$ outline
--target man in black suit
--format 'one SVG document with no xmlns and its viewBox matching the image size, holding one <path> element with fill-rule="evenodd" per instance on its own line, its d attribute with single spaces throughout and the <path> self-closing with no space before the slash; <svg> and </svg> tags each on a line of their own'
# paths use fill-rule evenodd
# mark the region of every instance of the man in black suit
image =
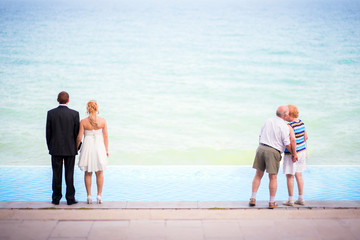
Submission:
<svg viewBox="0 0 360 240">
<path fill-rule="evenodd" d="M 63 162 L 65 169 L 66 195 L 67 204 L 69 205 L 76 204 L 75 195 L 75 190 L 73 182 L 74 169 L 75 161 L 75 157 L 77 154 L 76 140 L 79 130 L 79 114 L 76 110 L 69 109 L 67 105 L 69 101 L 69 94 L 63 91 L 58 94 L 58 98 L 59 106 L 47 112 L 46 135 L 47 144 L 52 163 L 53 176 L 52 183 L 52 188 L 53 192 L 52 197 L 52 204 L 58 205 L 62 196 L 61 188 L 62 186 L 62 176 Z"/>
</svg>

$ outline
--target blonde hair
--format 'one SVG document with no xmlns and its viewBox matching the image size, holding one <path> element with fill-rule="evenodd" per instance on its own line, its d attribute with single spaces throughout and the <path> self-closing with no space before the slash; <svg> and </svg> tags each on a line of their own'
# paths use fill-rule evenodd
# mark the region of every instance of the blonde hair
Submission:
<svg viewBox="0 0 360 240">
<path fill-rule="evenodd" d="M 96 120 L 96 115 L 98 112 L 98 106 L 96 101 L 94 100 L 92 100 L 87 103 L 87 113 L 89 114 L 89 118 L 90 124 L 96 127 L 98 126 Z"/>
<path fill-rule="evenodd" d="M 288 105 L 289 111 L 289 116 L 296 118 L 298 118 L 299 114 L 297 106 L 293 105 Z"/>
</svg>

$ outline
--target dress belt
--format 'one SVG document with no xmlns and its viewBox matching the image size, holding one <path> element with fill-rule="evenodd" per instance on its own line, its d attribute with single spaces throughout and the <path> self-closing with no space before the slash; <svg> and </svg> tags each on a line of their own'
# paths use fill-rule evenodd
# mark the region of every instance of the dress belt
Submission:
<svg viewBox="0 0 360 240">
<path fill-rule="evenodd" d="M 277 151 L 277 153 L 278 151 L 280 155 L 282 153 L 277 149 L 271 146 L 261 143 L 260 144 L 260 145 L 268 147 L 273 149 Z"/>
</svg>

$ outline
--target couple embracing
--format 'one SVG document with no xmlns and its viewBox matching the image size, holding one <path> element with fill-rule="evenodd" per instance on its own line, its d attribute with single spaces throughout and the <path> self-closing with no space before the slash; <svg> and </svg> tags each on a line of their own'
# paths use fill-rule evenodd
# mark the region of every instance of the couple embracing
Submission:
<svg viewBox="0 0 360 240">
<path fill-rule="evenodd" d="M 58 98 L 59 106 L 47 112 L 46 133 L 46 139 L 49 152 L 51 159 L 53 173 L 52 184 L 52 203 L 58 206 L 62 197 L 62 174 L 63 164 L 65 171 L 66 193 L 66 199 L 68 205 L 76 204 L 75 193 L 75 189 L 73 179 L 74 174 L 75 156 L 80 148 L 80 154 L 78 166 L 85 172 L 84 177 L 85 185 L 87 193 L 87 202 L 92 204 L 91 189 L 92 172 L 95 172 L 97 180 L 97 190 L 98 188 L 97 202 L 102 203 L 101 195 L 103 184 L 103 171 L 107 167 L 108 147 L 108 137 L 106 120 L 98 116 L 98 107 L 96 101 L 89 101 L 87 104 L 87 112 L 90 116 L 79 121 L 79 112 L 68 108 L 69 98 L 69 94 L 63 91 L 58 94 Z M 84 137 L 83 144 L 80 143 Z"/>
<path fill-rule="evenodd" d="M 308 138 L 304 123 L 298 117 L 299 113 L 297 107 L 293 105 L 279 106 L 274 117 L 267 120 L 261 128 L 259 139 L 259 145 L 257 149 L 253 165 L 256 171 L 252 184 L 252 195 L 250 199 L 249 206 L 256 206 L 256 195 L 265 171 L 269 174 L 269 190 L 270 194 L 269 207 L 271 209 L 275 208 L 279 205 L 275 202 L 275 197 L 277 189 L 277 175 L 279 170 L 281 158 L 281 154 L 284 153 L 283 173 L 286 174 L 289 198 L 289 201 L 282 203 L 287 206 L 294 206 L 294 204 L 304 205 L 305 203 L 303 196 L 303 183 L 302 173 L 306 167 L 306 160 L 307 156 L 306 149 L 306 141 Z M 294 202 L 293 198 L 294 176 L 295 176 L 298 187 L 299 198 Z M 285 121 L 289 122 L 287 125 Z"/>
</svg>

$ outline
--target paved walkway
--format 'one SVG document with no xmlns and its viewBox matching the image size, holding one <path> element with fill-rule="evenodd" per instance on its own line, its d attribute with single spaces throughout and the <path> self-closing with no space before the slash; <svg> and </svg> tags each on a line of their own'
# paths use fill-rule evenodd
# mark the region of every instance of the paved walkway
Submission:
<svg viewBox="0 0 360 240">
<path fill-rule="evenodd" d="M 96 204 L 88 205 L 83 202 L 68 207 L 64 201 L 58 207 L 46 202 L 0 202 L 0 239 L 102 239 L 137 239 L 150 240 L 154 239 L 205 240 L 217 239 L 221 240 L 240 239 L 360 239 L 360 201 L 308 201 L 305 206 L 287 207 L 282 205 L 274 210 L 266 209 L 267 201 L 260 201 L 255 208 L 248 207 L 247 202 L 105 202 L 100 205 Z"/>
</svg>

